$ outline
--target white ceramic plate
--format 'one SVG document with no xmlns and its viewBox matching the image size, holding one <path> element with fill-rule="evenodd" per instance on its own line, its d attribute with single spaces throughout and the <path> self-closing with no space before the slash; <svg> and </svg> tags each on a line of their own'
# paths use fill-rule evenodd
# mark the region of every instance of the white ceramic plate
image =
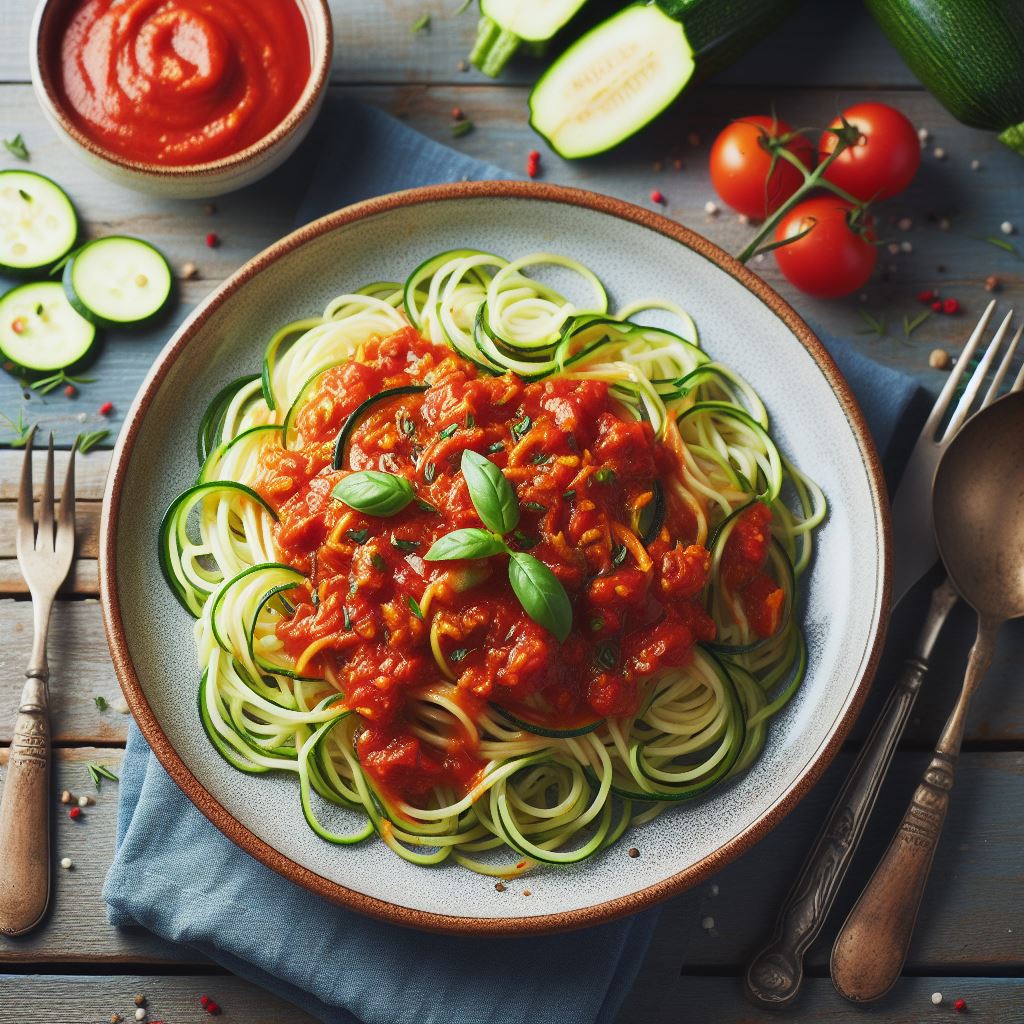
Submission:
<svg viewBox="0 0 1024 1024">
<path fill-rule="evenodd" d="M 419 927 L 460 932 L 528 932 L 585 925 L 639 909 L 706 877 L 768 833 L 811 787 L 840 745 L 864 698 L 881 647 L 883 611 L 888 599 L 888 523 L 881 474 L 869 436 L 844 380 L 805 324 L 777 294 L 711 243 L 659 215 L 591 193 L 527 183 L 487 182 L 432 187 L 388 196 L 341 210 L 289 236 L 252 260 L 199 307 L 165 348 L 131 409 L 115 455 L 105 501 L 101 545 L 101 584 L 106 626 L 117 671 L 131 708 L 160 761 L 199 808 L 234 841 L 285 876 L 355 909 Z M 399 859 L 379 840 L 342 848 L 322 842 L 304 823 L 293 777 L 253 777 L 236 772 L 212 750 L 199 724 L 196 704 L 197 670 L 190 618 L 171 598 L 157 566 L 157 533 L 162 513 L 174 496 L 197 477 L 195 438 L 200 417 L 212 396 L 228 381 L 259 369 L 265 343 L 274 326 L 320 311 L 331 297 L 377 279 L 402 279 L 425 257 L 454 247 L 477 247 L 512 257 L 540 250 L 559 250 L 590 265 L 609 287 L 614 305 L 649 295 L 673 299 L 692 312 L 707 350 L 745 375 L 765 400 L 781 450 L 822 486 L 830 504 L 830 517 L 817 534 L 815 562 L 803 585 L 802 615 L 810 653 L 806 682 L 771 726 L 764 754 L 747 773 L 702 801 L 669 810 L 594 859 L 564 869 L 539 869 L 529 876 L 530 901 L 497 892 L 492 881 L 455 865 L 424 869 Z M 639 858 L 626 857 L 631 845 L 642 850 Z"/>
</svg>

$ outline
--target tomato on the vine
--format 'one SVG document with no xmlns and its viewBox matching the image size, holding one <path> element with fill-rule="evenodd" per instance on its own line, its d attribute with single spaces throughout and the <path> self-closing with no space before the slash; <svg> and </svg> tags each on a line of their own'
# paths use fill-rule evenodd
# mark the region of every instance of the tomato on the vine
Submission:
<svg viewBox="0 0 1024 1024">
<path fill-rule="evenodd" d="M 804 180 L 802 173 L 783 157 L 777 157 L 773 170 L 771 149 L 765 144 L 767 139 L 777 139 L 790 133 L 790 126 L 781 120 L 761 115 L 755 115 L 732 122 L 718 135 L 711 149 L 710 168 L 712 184 L 723 201 L 739 212 L 760 221 L 776 210 L 797 191 Z M 798 133 L 785 144 L 785 149 L 792 153 L 809 171 L 814 165 L 814 150 L 810 140 Z"/>
<path fill-rule="evenodd" d="M 883 103 L 865 102 L 849 107 L 829 127 L 833 129 L 842 128 L 842 117 L 859 132 L 857 141 L 841 152 L 824 172 L 824 177 L 861 201 L 890 198 L 903 191 L 914 178 L 921 161 L 920 142 L 913 126 L 903 113 Z M 823 161 L 836 149 L 838 138 L 832 131 L 825 131 L 819 141 L 819 155 Z"/>
<path fill-rule="evenodd" d="M 844 296 L 862 287 L 870 277 L 877 259 L 877 252 L 869 225 L 850 224 L 857 207 L 835 196 L 822 196 L 799 203 L 781 219 L 776 229 L 775 240 L 796 239 L 774 249 L 775 257 L 784 276 L 801 291 L 822 298 L 831 298 Z"/>
</svg>

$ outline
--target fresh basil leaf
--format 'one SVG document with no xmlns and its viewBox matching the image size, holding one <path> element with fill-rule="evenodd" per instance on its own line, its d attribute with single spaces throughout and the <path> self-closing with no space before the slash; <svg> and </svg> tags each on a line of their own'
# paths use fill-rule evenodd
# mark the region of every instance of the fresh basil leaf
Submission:
<svg viewBox="0 0 1024 1024">
<path fill-rule="evenodd" d="M 496 465 L 472 450 L 465 450 L 462 457 L 461 468 L 468 487 L 471 500 L 482 522 L 491 530 L 501 535 L 505 535 L 515 529 L 519 520 L 520 510 L 514 489 Z"/>
<path fill-rule="evenodd" d="M 371 554 L 371 565 L 378 571 L 383 571 L 387 568 L 387 564 L 383 558 L 379 553 L 375 552 Z"/>
<path fill-rule="evenodd" d="M 508 549 L 502 540 L 489 531 L 477 528 L 463 528 L 441 537 L 433 544 L 425 556 L 426 560 L 437 561 L 459 559 L 472 559 L 483 558 L 506 552 Z"/>
<path fill-rule="evenodd" d="M 351 473 L 341 480 L 332 491 L 333 496 L 355 510 L 374 516 L 391 516 L 405 508 L 415 497 L 411 483 L 405 477 L 372 470 Z"/>
<path fill-rule="evenodd" d="M 409 552 L 415 552 L 419 547 L 421 542 L 418 540 L 413 540 L 394 538 L 390 541 L 394 547 L 402 551 Z"/>
<path fill-rule="evenodd" d="M 528 432 L 532 425 L 532 421 L 530 415 L 524 415 L 522 419 L 511 426 L 511 433 L 515 441 L 519 441 Z"/>
<path fill-rule="evenodd" d="M 525 611 L 533 620 L 553 634 L 563 643 L 572 627 L 572 608 L 566 591 L 552 571 L 535 557 L 524 552 L 514 552 L 510 554 L 509 575 L 510 584 Z"/>
<path fill-rule="evenodd" d="M 345 531 L 345 536 L 354 543 L 358 545 L 365 543 L 369 536 L 369 529 L 349 529 Z"/>
<path fill-rule="evenodd" d="M 412 596 L 410 594 L 407 598 L 407 603 L 412 614 L 422 621 L 424 619 L 424 615 L 418 601 Z"/>
</svg>

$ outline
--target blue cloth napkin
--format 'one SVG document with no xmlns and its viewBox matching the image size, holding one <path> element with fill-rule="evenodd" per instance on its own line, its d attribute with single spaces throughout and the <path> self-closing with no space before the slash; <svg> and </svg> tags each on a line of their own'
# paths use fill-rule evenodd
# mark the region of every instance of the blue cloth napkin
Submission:
<svg viewBox="0 0 1024 1024">
<path fill-rule="evenodd" d="M 121 771 L 117 851 L 103 890 L 113 925 L 140 925 L 169 940 L 187 943 L 229 970 L 263 986 L 329 1024 L 612 1024 L 643 960 L 659 910 L 571 934 L 524 938 L 466 939 L 425 934 L 378 922 L 329 904 L 263 866 L 233 844 L 200 814 L 161 768 L 133 722 Z M 422 136 L 381 112 L 331 97 L 312 136 L 285 174 L 307 173 L 308 187 L 296 221 L 300 224 L 346 204 L 375 195 L 423 184 L 514 177 L 507 172 L 457 153 Z M 874 363 L 833 339 L 824 339 L 859 398 L 882 452 L 888 448 L 917 389 L 912 379 Z"/>
</svg>

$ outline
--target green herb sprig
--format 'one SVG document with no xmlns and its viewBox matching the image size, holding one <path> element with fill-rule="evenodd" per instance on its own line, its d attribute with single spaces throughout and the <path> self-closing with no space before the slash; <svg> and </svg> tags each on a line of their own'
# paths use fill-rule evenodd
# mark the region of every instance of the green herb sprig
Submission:
<svg viewBox="0 0 1024 1024">
<path fill-rule="evenodd" d="M 20 133 L 18 133 L 11 139 L 3 139 L 3 145 L 7 151 L 17 158 L 24 161 L 28 161 L 30 156 L 29 151 Z"/>
<path fill-rule="evenodd" d="M 103 779 L 118 782 L 120 778 L 115 773 L 105 766 L 92 761 L 86 762 L 85 766 L 97 790 L 101 789 Z"/>
</svg>

